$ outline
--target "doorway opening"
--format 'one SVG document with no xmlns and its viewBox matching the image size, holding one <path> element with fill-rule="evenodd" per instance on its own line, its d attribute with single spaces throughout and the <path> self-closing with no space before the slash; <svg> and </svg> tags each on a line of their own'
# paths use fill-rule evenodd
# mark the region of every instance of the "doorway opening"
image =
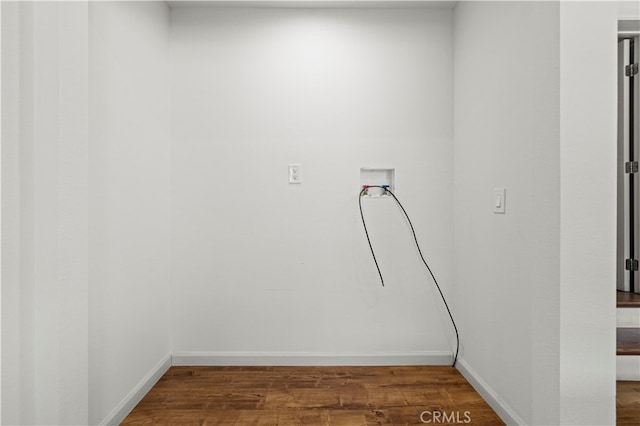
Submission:
<svg viewBox="0 0 640 426">
<path fill-rule="evenodd" d="M 617 227 L 618 231 L 617 254 L 617 290 L 624 292 L 640 294 L 640 232 L 639 210 L 640 192 L 639 173 L 640 147 L 639 141 L 640 125 L 638 117 L 640 113 L 640 78 L 638 62 L 640 61 L 640 34 L 638 30 L 639 20 L 619 21 L 618 54 L 618 135 L 617 139 L 618 153 L 618 190 Z"/>
</svg>

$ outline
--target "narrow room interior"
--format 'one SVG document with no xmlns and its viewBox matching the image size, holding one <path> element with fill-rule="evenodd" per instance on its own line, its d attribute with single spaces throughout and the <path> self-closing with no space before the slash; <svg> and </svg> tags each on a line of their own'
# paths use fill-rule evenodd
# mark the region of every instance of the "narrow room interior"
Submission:
<svg viewBox="0 0 640 426">
<path fill-rule="evenodd" d="M 619 32 L 640 33 L 640 5 L 634 1 L 591 2 L 377 1 L 152 1 L 2 2 L 1 289 L 1 424 L 121 424 L 165 373 L 179 382 L 210 375 L 221 396 L 250 375 L 275 384 L 274 372 L 290 366 L 287 386 L 303 388 L 321 377 L 329 388 L 353 385 L 353 402 L 369 408 L 368 424 L 425 423 L 432 408 L 421 386 L 438 377 L 478 394 L 490 410 L 459 400 L 455 423 L 486 424 L 558 425 L 616 424 L 616 379 L 629 382 L 625 402 L 632 423 L 640 411 L 640 352 L 621 357 L 615 341 L 621 327 L 640 329 L 639 309 L 623 311 L 615 292 L 621 276 L 619 179 L 624 179 L 619 156 Z M 419 385 L 401 402 L 415 410 L 401 412 L 367 405 L 371 383 L 357 384 L 346 366 L 394 386 Z M 325 409 L 322 400 L 312 402 L 307 424 L 361 424 L 362 415 Z M 245 417 L 254 424 L 303 424 L 288 411 L 280 417 Z M 281 392 L 273 394 L 285 411 L 298 407 Z M 349 397 L 337 392 L 340 407 L 347 407 Z M 235 412 L 227 424 L 245 424 Z"/>
</svg>

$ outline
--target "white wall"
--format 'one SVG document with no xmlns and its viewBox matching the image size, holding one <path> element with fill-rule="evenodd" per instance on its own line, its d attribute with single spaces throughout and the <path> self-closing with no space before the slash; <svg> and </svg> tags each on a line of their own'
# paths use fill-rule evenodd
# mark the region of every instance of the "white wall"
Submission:
<svg viewBox="0 0 640 426">
<path fill-rule="evenodd" d="M 87 184 L 88 84 L 87 5 L 82 3 L 3 3 L 3 45 L 2 56 L 3 78 L 3 120 L 2 161 L 3 250 L 2 254 L 3 308 L 3 423 L 82 424 L 87 422 L 87 400 L 88 374 L 86 352 L 88 335 L 87 324 Z"/>
<path fill-rule="evenodd" d="M 615 299 L 615 20 L 640 15 L 637 3 L 460 3 L 453 14 L 446 10 L 269 9 L 176 9 L 172 14 L 172 78 L 168 74 L 169 13 L 164 3 L 2 3 L 2 422 L 7 424 L 116 422 L 125 401 L 171 353 L 211 355 L 208 360 L 268 359 L 272 355 L 319 355 L 313 363 L 350 356 L 358 362 L 372 355 L 429 359 L 453 348 L 450 325 L 418 259 L 399 211 L 388 201 L 364 200 L 373 240 L 388 287 L 380 288 L 356 210 L 360 166 L 396 166 L 399 195 L 413 218 L 427 257 L 450 298 L 456 281 L 454 308 L 464 340 L 461 367 L 471 379 L 487 386 L 502 417 L 529 424 L 612 424 L 615 420 Z M 507 215 L 491 214 L 492 188 L 507 187 Z M 286 184 L 286 165 L 301 162 L 303 183 L 297 187 Z"/>
<path fill-rule="evenodd" d="M 2 366 L 0 386 L 5 389 L 12 388 L 13 392 L 0 394 L 0 405 L 13 407 L 3 410 L 0 422 L 4 423 L 5 418 L 17 423 L 20 407 L 20 350 L 20 323 L 18 306 L 19 294 L 18 278 L 19 264 L 17 249 L 8 250 L 9 245 L 18 248 L 19 238 L 18 178 L 19 118 L 18 120 L 20 59 L 19 42 L 19 10 L 17 2 L 9 5 L 0 3 L 1 22 L 1 77 L 2 103 L 0 168 L 2 211 L 2 251 L 1 256 L 2 268 L 0 272 L 2 313 L 1 335 L 2 339 Z M 13 325 L 10 329 L 7 324 Z M 7 304 L 11 300 L 13 304 Z M 11 369 L 5 368 L 11 365 Z"/>
<path fill-rule="evenodd" d="M 2 424 L 92 424 L 102 421 L 117 422 L 127 404 L 135 403 L 136 393 L 169 358 L 169 163 L 168 8 L 165 3 L 3 2 L 2 79 L 3 92 L 2 139 L 2 362 Z"/>
<path fill-rule="evenodd" d="M 463 262 L 465 267 L 455 268 L 455 302 L 460 324 L 463 347 L 463 359 L 461 365 L 468 377 L 484 382 L 501 399 L 502 407 L 494 405 L 500 414 L 514 422 L 529 424 L 559 424 L 558 386 L 559 207 L 559 50 L 559 10 L 557 4 L 544 2 L 460 2 L 455 11 L 455 103 L 454 200 L 455 258 Z M 493 214 L 493 191 L 495 187 L 506 187 L 506 214 Z"/>
<path fill-rule="evenodd" d="M 177 8 L 172 11 L 171 33 L 172 53 L 172 338 L 174 354 L 187 363 L 190 355 L 204 355 L 214 362 L 239 362 L 237 356 L 263 355 L 259 362 L 283 362 L 270 356 L 320 355 L 311 362 L 329 362 L 347 354 L 360 361 L 371 356 L 418 356 L 413 361 L 452 352 L 453 333 L 428 276 L 420 263 L 401 212 L 388 200 L 365 200 L 364 206 L 387 287 L 381 288 L 357 212 L 360 166 L 396 167 L 397 192 L 413 219 L 425 252 L 447 295 L 451 295 L 452 269 L 452 10 L 276 9 Z M 287 184 L 287 164 L 302 164 L 302 185 Z"/>
<path fill-rule="evenodd" d="M 19 184 L 19 146 L 20 123 L 19 118 L 20 74 L 20 14 L 19 3 L 0 3 L 2 16 L 1 75 L 2 104 L 1 135 L 2 141 L 1 154 L 2 237 L 2 267 L 0 279 L 2 280 L 2 326 L 1 330 L 2 344 L 2 378 L 0 382 L 2 388 L 1 405 L 5 407 L 0 418 L 0 422 L 6 424 L 18 424 L 21 404 L 20 361 L 20 329 L 21 325 L 19 305 L 20 297 L 19 278 L 20 274 L 19 249 L 20 231 Z"/>
<path fill-rule="evenodd" d="M 561 226 L 561 294 L 560 361 L 561 424 L 611 424 L 615 423 L 615 294 L 613 284 L 615 280 L 616 166 L 617 22 L 618 18 L 639 18 L 640 6 L 637 2 L 603 2 L 599 3 L 562 3 L 560 8 L 561 96 L 560 100 L 561 132 L 560 154 L 562 191 Z"/>
<path fill-rule="evenodd" d="M 526 3 L 459 3 L 455 13 L 455 166 L 455 258 L 472 259 L 470 266 L 455 272 L 457 310 L 462 313 L 461 328 L 465 347 L 462 365 L 472 379 L 484 383 L 509 419 L 528 424 L 615 424 L 615 288 L 616 46 L 617 19 L 639 16 L 638 3 L 565 2 L 559 5 Z M 490 196 L 493 186 L 507 186 L 507 215 L 491 215 Z"/>
<path fill-rule="evenodd" d="M 2 380 L 2 340 L 0 337 L 0 422 L 2 418 L 2 388 L 1 384 Z M 0 334 L 2 329 L 2 264 L 0 259 Z M 0 47 L 2 42 L 2 9 L 0 6 Z M 0 187 L 1 189 L 2 175 L 2 159 L 1 146 L 0 148 Z M 1 260 L 2 246 L 2 229 L 0 225 L 0 258 Z M 2 86 L 1 82 L 2 78 L 1 59 L 0 60 L 0 94 L 1 92 Z M 2 124 L 0 119 L 0 145 L 1 141 Z M 0 118 L 2 115 L 2 107 L 0 101 Z M 0 222 L 1 224 L 2 212 L 0 207 Z"/>
<path fill-rule="evenodd" d="M 120 405 L 170 353 L 169 330 L 169 236 L 169 172 L 168 7 L 162 2 L 92 2 L 89 6 L 90 40 L 89 74 L 90 78 L 90 140 L 89 181 L 90 187 L 89 276 L 90 280 L 89 419 L 92 424 L 102 421 L 118 422 Z"/>
</svg>

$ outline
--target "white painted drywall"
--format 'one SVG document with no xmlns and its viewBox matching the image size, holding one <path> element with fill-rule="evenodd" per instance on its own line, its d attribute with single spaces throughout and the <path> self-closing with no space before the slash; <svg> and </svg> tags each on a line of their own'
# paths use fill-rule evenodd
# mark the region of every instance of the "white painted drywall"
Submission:
<svg viewBox="0 0 640 426">
<path fill-rule="evenodd" d="M 456 304 L 462 318 L 465 363 L 491 388 L 514 414 L 513 419 L 529 424 L 615 424 L 615 276 L 616 40 L 617 18 L 639 16 L 638 3 L 596 2 L 567 2 L 559 4 L 501 3 L 460 3 L 455 12 L 455 167 L 455 258 L 473 259 L 469 268 L 455 270 Z M 507 213 L 503 218 L 490 214 L 490 191 L 493 186 L 507 186 Z M 516 32 L 517 38 L 503 37 Z"/>
<path fill-rule="evenodd" d="M 174 355 L 203 354 L 214 357 L 232 354 L 335 357 L 442 353 L 453 349 L 453 332 L 426 272 L 420 262 L 400 210 L 389 200 L 363 200 L 371 235 L 387 285 L 382 289 L 368 249 L 357 208 L 360 167 L 396 167 L 397 194 L 413 219 L 424 252 L 447 295 L 451 296 L 452 263 L 452 12 L 448 10 L 287 9 L 179 8 L 172 10 L 171 33 L 172 65 L 172 339 Z M 288 185 L 287 166 L 291 163 L 302 164 L 302 185 Z"/>
<path fill-rule="evenodd" d="M 168 12 L 164 3 L 99 3 L 70 5 L 2 3 L 2 249 L 2 423 L 95 423 L 113 416 L 113 411 L 172 350 L 178 353 L 341 356 L 438 353 L 452 347 L 449 325 L 418 261 L 399 211 L 384 200 L 366 200 L 365 208 L 388 287 L 380 289 L 356 210 L 360 166 L 396 167 L 398 192 L 413 218 L 425 252 L 448 295 L 456 281 L 454 311 L 462 328 L 464 362 L 499 396 L 516 419 L 528 424 L 605 424 L 614 422 L 613 288 L 615 176 L 615 77 L 615 19 L 639 16 L 636 3 L 461 3 L 455 11 L 415 10 L 177 9 L 173 11 L 172 100 L 173 183 L 169 202 L 169 111 L 167 63 Z M 491 214 L 492 188 L 507 187 L 507 215 Z M 302 163 L 302 186 L 287 185 L 286 165 Z M 89 88 L 90 136 L 84 139 L 83 95 Z M 173 322 L 169 321 L 169 262 L 173 262 Z M 85 347 L 90 332 L 88 361 L 74 352 Z M 171 257 L 169 253 L 169 211 L 173 220 Z M 89 73 L 78 69 L 88 51 Z"/>
<path fill-rule="evenodd" d="M 1 384 L 2 380 L 2 341 L 0 337 L 0 422 L 2 418 L 2 388 Z M 2 264 L 0 260 L 0 334 L 2 329 Z M 0 121 L 0 187 L 1 189 L 2 177 L 2 163 L 1 142 L 2 124 Z M 2 9 L 0 6 L 0 47 L 2 44 Z M 0 225 L 0 258 L 1 260 L 2 246 L 2 229 Z M 1 85 L 2 78 L 2 71 L 0 66 L 0 92 L 1 94 L 2 84 Z M 0 117 L 2 117 L 2 107 L 0 101 Z M 0 223 L 2 223 L 2 212 L 0 208 Z M 1 66 L 1 57 L 0 59 L 0 64 Z"/>
<path fill-rule="evenodd" d="M 2 321 L 0 334 L 2 342 L 1 357 L 2 366 L 0 386 L 4 391 L 0 396 L 0 405 L 4 408 L 0 416 L 0 424 L 15 424 L 19 423 L 21 385 L 20 380 L 20 335 L 19 284 L 20 265 L 18 252 L 20 221 L 18 177 L 19 128 L 20 48 L 19 4 L 3 2 L 0 6 L 1 20 L 1 74 L 0 85 L 2 107 L 1 120 L 1 153 L 0 192 L 2 207 L 1 231 L 2 235 L 1 271 L 0 278 L 2 282 L 1 287 Z"/>
<path fill-rule="evenodd" d="M 615 282 L 616 194 L 617 70 L 617 19 L 640 16 L 640 5 L 636 2 L 567 2 L 560 5 L 561 147 L 561 230 L 560 343 L 560 419 L 562 424 L 615 424 L 615 331 L 616 319 L 614 282 Z"/>
<path fill-rule="evenodd" d="M 2 418 L 2 344 L 2 340 L 0 336 L 0 423 Z M 0 335 L 2 328 L 2 264 L 0 260 Z M 2 124 L 0 121 L 0 189 L 2 186 L 2 154 L 1 150 L 2 130 Z M 2 44 L 2 9 L 0 6 L 0 47 Z M 0 225 L 0 259 L 2 254 L 2 229 Z M 0 60 L 0 94 L 2 89 L 2 80 L 1 57 Z M 0 101 L 0 117 L 2 117 L 2 105 Z M 0 224 L 2 223 L 2 212 L 0 207 Z M 1 201 L 1 194 L 0 199 Z"/>
<path fill-rule="evenodd" d="M 3 155 L 3 217 L 3 266 L 3 299 L 5 319 L 2 332 L 4 354 L 3 401 L 3 423 L 44 424 L 87 424 L 88 370 L 86 352 L 88 336 L 87 323 L 87 174 L 88 34 L 87 3 L 27 3 L 2 5 L 8 24 L 3 41 L 3 88 L 7 88 L 8 99 L 3 96 Z"/>
<path fill-rule="evenodd" d="M 89 181 L 90 187 L 89 276 L 90 280 L 89 419 L 92 424 L 113 418 L 115 409 L 170 352 L 169 331 L 169 172 L 168 7 L 162 2 L 92 2 L 89 6 L 90 36 L 90 140 Z"/>
<path fill-rule="evenodd" d="M 454 258 L 462 262 L 464 267 L 455 268 L 455 304 L 460 323 L 465 367 L 474 372 L 502 401 L 511 421 L 526 424 L 559 424 L 558 346 L 560 181 L 559 176 L 559 10 L 556 2 L 460 2 L 456 8 L 454 18 L 455 86 L 454 215 L 455 243 Z M 493 191 L 495 187 L 506 187 L 506 214 L 493 214 Z"/>
</svg>

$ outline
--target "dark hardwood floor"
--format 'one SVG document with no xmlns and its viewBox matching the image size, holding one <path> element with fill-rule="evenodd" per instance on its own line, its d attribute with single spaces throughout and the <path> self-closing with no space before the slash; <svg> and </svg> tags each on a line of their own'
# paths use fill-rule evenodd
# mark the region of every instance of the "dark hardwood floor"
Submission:
<svg viewBox="0 0 640 426">
<path fill-rule="evenodd" d="M 640 382 L 636 381 L 617 381 L 617 388 L 616 404 L 617 410 L 617 426 L 640 426 Z M 636 356 L 640 355 L 640 328 L 617 327 L 617 355 Z M 617 308 L 640 308 L 640 294 L 617 291 Z"/>
<path fill-rule="evenodd" d="M 124 421 L 125 425 L 154 424 L 243 425 L 393 425 L 450 424 L 499 425 L 504 424 L 494 412 L 456 369 L 446 366 L 400 366 L 396 367 L 172 367 L 161 379 Z"/>
<path fill-rule="evenodd" d="M 636 293 L 617 291 L 617 307 L 622 308 L 640 308 L 640 294 Z"/>
<path fill-rule="evenodd" d="M 616 349 L 616 355 L 629 355 L 636 356 L 640 355 L 640 328 L 626 327 L 618 327 L 616 331 L 617 340 Z"/>
</svg>

